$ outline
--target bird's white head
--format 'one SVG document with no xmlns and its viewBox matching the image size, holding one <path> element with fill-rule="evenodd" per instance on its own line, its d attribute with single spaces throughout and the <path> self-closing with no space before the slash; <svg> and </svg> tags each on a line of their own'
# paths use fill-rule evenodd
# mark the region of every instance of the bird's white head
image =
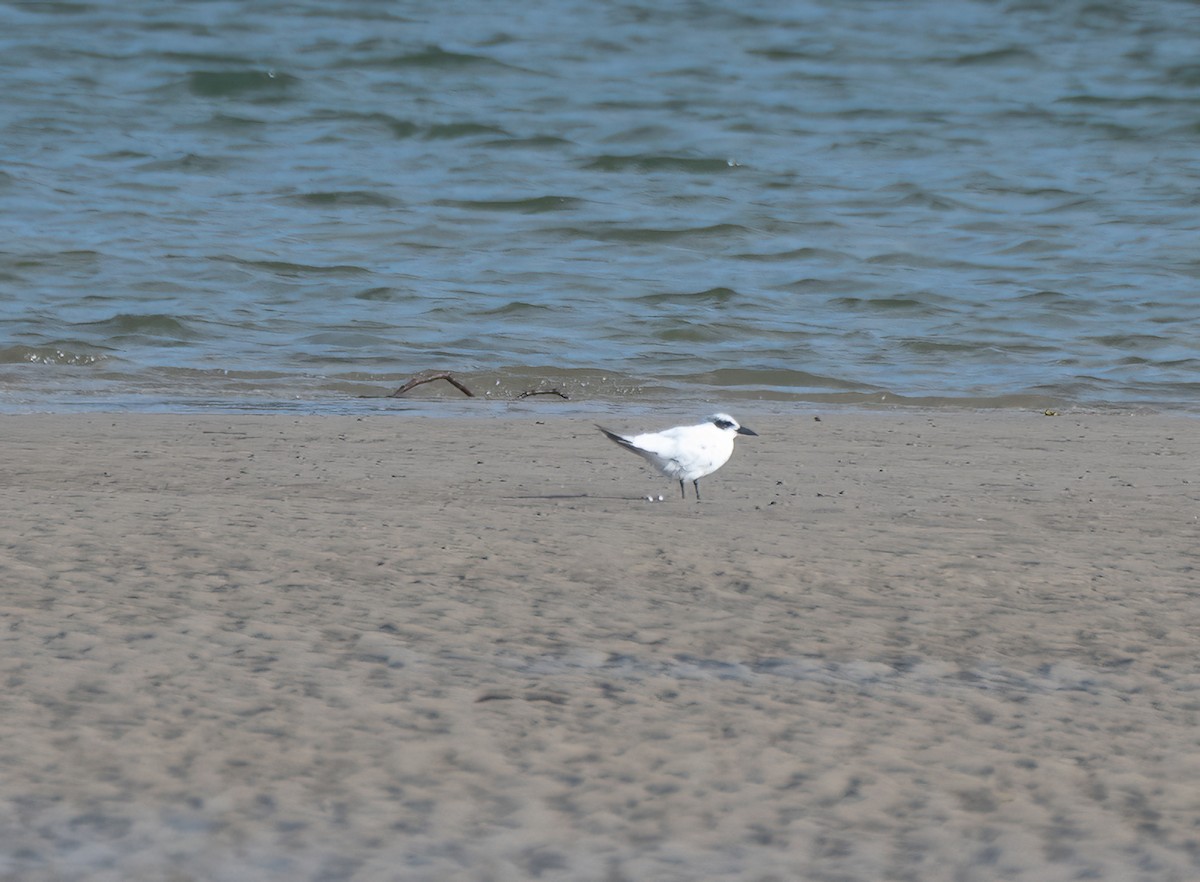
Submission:
<svg viewBox="0 0 1200 882">
<path fill-rule="evenodd" d="M 707 418 L 706 421 L 711 423 L 719 429 L 723 430 L 732 434 L 737 434 L 757 436 L 756 432 L 746 427 L 742 426 L 730 415 L 723 413 L 717 413 Z"/>
</svg>

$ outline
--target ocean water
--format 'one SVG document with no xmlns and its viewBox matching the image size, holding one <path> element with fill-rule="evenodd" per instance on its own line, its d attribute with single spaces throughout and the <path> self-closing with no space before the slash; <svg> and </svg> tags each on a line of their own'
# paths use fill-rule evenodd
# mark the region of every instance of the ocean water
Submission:
<svg viewBox="0 0 1200 882">
<path fill-rule="evenodd" d="M 405 406 L 383 396 L 422 370 L 448 370 L 493 401 L 556 388 L 571 398 L 538 397 L 546 407 L 730 403 L 1127 408 L 1200 411 L 1200 6 L 1192 2 L 1105 2 L 812 0 L 797 2 L 268 2 L 37 2 L 0 4 L 0 410 L 151 409 L 347 410 Z M 444 382 L 419 387 L 413 401 L 457 401 L 457 391 Z"/>
</svg>

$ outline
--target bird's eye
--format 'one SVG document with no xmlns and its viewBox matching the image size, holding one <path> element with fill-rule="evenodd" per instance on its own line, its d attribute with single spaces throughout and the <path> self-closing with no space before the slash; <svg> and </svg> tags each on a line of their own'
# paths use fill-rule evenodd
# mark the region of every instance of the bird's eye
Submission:
<svg viewBox="0 0 1200 882">
<path fill-rule="evenodd" d="M 715 426 L 722 429 L 726 429 L 731 428 L 733 424 L 729 421 L 725 420 L 716 420 L 714 423 Z"/>
</svg>

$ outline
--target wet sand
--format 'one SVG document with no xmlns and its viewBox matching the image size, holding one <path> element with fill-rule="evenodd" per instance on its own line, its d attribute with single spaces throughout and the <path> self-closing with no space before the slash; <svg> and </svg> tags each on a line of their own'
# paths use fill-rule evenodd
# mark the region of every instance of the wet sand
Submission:
<svg viewBox="0 0 1200 882">
<path fill-rule="evenodd" d="M 698 505 L 579 419 L 528 412 L 500 418 L 88 415 L 3 416 L 0 443 L 0 666 L 0 880 L 356 880 L 781 880 L 1193 880 L 1200 877 L 1200 484 L 1197 421 L 1161 416 L 1000 412 L 735 414 L 761 434 L 740 440 L 732 462 L 704 481 Z M 604 417 L 614 430 L 656 428 L 643 418 Z"/>
</svg>

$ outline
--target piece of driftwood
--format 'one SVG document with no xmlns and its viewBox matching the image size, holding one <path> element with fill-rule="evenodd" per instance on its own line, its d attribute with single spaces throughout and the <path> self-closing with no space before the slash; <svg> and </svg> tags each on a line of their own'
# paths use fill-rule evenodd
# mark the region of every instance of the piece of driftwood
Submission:
<svg viewBox="0 0 1200 882">
<path fill-rule="evenodd" d="M 415 387 L 427 383 L 444 379 L 461 391 L 466 397 L 475 397 L 471 391 L 448 371 L 438 371 L 430 370 L 418 374 L 396 390 L 387 397 L 401 397 Z"/>
<path fill-rule="evenodd" d="M 467 397 L 476 397 L 472 391 L 448 371 L 427 370 L 418 374 L 386 397 L 396 398 L 401 397 L 417 386 L 439 380 L 445 380 L 457 388 Z M 557 388 L 545 390 L 534 389 L 523 392 L 516 396 L 517 400 L 538 395 L 554 395 L 569 401 L 569 396 Z"/>
<path fill-rule="evenodd" d="M 523 392 L 517 396 L 517 400 L 538 395 L 556 395 L 565 400 L 569 400 L 569 396 L 555 388 L 547 390 L 531 390 Z"/>
</svg>

